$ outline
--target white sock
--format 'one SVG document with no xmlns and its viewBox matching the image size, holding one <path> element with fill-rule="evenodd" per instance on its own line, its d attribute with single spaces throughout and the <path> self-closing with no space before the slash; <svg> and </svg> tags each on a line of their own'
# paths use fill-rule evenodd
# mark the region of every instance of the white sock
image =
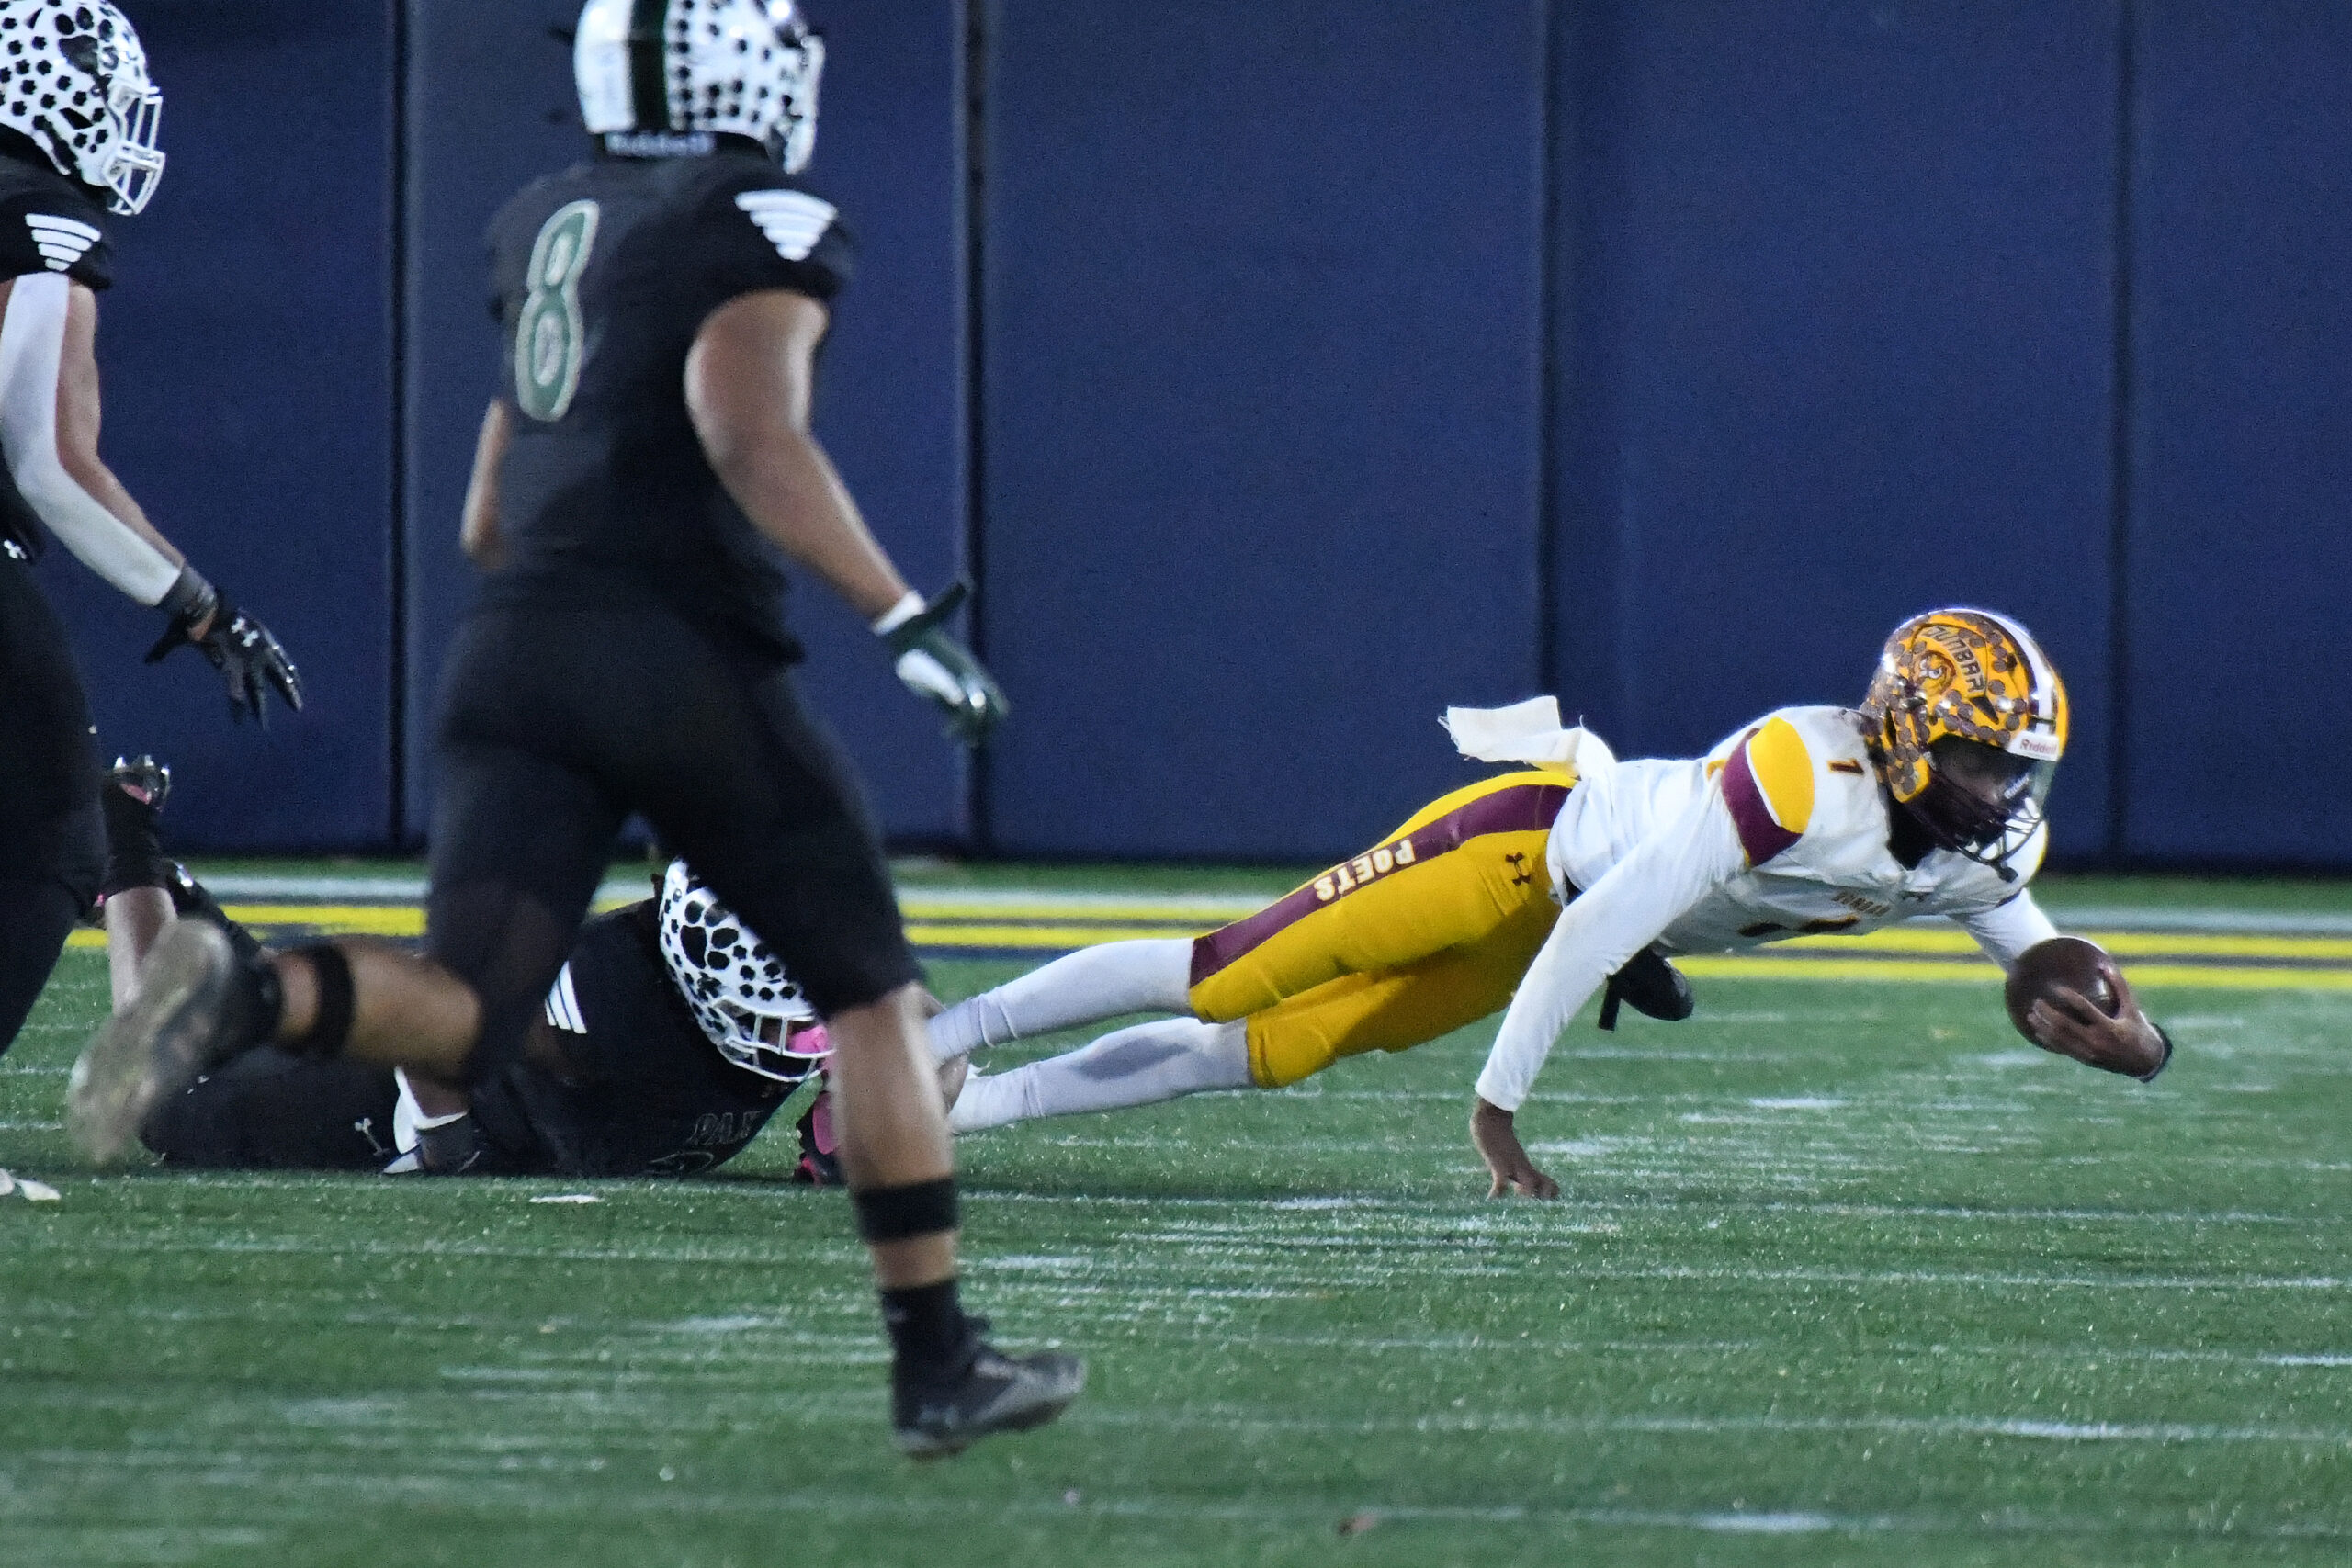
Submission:
<svg viewBox="0 0 2352 1568">
<path fill-rule="evenodd" d="M 944 1062 L 979 1049 L 1134 1012 L 1187 1013 L 1193 942 L 1185 939 L 1149 939 L 1106 943 L 1069 953 L 989 992 L 956 1004 L 929 1021 L 929 1037 L 934 1059 Z"/>
<path fill-rule="evenodd" d="M 1117 1109 L 1157 1102 L 1204 1090 L 1243 1088 L 1250 1085 L 1246 1021 L 1216 1024 L 1186 1018 L 1157 1021 L 1117 1031 L 1079 1049 L 1001 1074 L 970 1076 L 949 1116 L 950 1127 L 956 1133 L 972 1132 L 1035 1117 Z"/>
</svg>

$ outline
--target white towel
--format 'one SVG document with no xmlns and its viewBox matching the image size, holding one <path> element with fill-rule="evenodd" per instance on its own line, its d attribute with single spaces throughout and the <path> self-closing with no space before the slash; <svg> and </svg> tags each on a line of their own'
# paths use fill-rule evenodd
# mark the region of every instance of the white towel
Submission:
<svg viewBox="0 0 2352 1568">
<path fill-rule="evenodd" d="M 1498 709 L 1448 707 L 1442 722 L 1463 756 L 1483 761 L 1563 765 L 1583 774 L 1614 764 L 1615 759 L 1606 743 L 1581 727 L 1563 728 L 1556 698 L 1547 694 Z"/>
</svg>

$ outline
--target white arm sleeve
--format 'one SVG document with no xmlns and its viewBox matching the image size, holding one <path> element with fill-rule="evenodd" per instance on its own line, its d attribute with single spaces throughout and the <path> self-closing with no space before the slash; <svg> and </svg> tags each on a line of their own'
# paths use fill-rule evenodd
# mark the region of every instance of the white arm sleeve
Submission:
<svg viewBox="0 0 2352 1568">
<path fill-rule="evenodd" d="M 2059 934 L 2054 925 L 2029 892 L 2024 891 L 1993 908 L 1954 918 L 1974 939 L 1986 954 L 2006 971 L 2013 967 L 2018 956 L 2028 948 Z"/>
<path fill-rule="evenodd" d="M 1589 997 L 1617 969 L 1651 942 L 1679 916 L 1746 867 L 1745 852 L 1720 787 L 1708 787 L 1679 815 L 1663 822 L 1564 910 L 1518 988 L 1476 1086 L 1480 1099 L 1513 1112 L 1523 1102 L 1556 1039 Z"/>
<path fill-rule="evenodd" d="M 141 604 L 157 605 L 173 587 L 181 570 L 147 540 L 90 496 L 64 468 L 58 452 L 56 414 L 61 359 L 72 283 L 62 273 L 19 276 L 11 288 L 0 331 L 0 451 L 23 498 L 61 542 L 89 569 Z"/>
</svg>

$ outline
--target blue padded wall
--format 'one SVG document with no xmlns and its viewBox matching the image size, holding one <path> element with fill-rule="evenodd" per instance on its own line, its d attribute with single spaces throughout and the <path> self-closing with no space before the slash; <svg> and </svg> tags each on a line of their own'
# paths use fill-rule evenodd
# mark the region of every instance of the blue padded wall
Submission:
<svg viewBox="0 0 2352 1568">
<path fill-rule="evenodd" d="M 885 543 L 910 577 L 928 588 L 945 582 L 958 564 L 966 522 L 963 463 L 961 7 L 955 0 L 833 0 L 823 15 L 831 46 L 811 184 L 839 202 L 863 246 L 858 279 L 837 303 L 820 391 L 819 432 Z M 584 155 L 566 48 L 548 35 L 577 17 L 573 0 L 409 0 L 411 80 L 406 217 L 409 587 L 406 827 L 413 838 L 427 822 L 431 726 L 441 651 L 471 592 L 472 576 L 455 542 L 475 433 L 496 380 L 497 333 L 488 315 L 483 229 L 503 198 L 529 179 Z M 811 649 L 806 684 L 856 755 L 887 829 L 899 838 L 948 839 L 963 826 L 962 761 L 893 676 L 873 639 L 820 583 L 796 587 L 792 617 Z"/>
<path fill-rule="evenodd" d="M 2068 678 L 2075 735 L 2056 797 L 2057 847 L 2080 853 L 2106 849 L 2112 691 L 2109 619 L 2118 16 L 2111 0 L 2013 0 L 1961 7 L 1873 0 L 1749 0 L 1704 6 L 1596 0 L 1570 8 L 1555 94 L 1561 225 L 1555 242 L 1559 409 L 1554 436 L 1557 690 L 1624 754 L 1688 754 L 1758 713 L 1787 703 L 1857 701 L 1884 633 L 1905 615 L 1939 602 L 1987 602 L 2033 626 Z"/>
<path fill-rule="evenodd" d="M 2345 186 L 2352 152 L 2344 84 L 2352 79 L 2352 13 L 2320 0 L 2252 6 L 2144 4 L 2138 7 L 2131 343 L 2133 423 L 2126 682 L 2132 693 L 2125 848 L 2135 857 L 2290 861 L 2352 868 L 2352 797 L 2333 783 L 2345 773 L 2345 716 L 2329 661 L 2341 637 L 2345 584 L 2352 580 L 2352 534 L 2345 521 L 2352 479 L 2352 209 Z"/>
<path fill-rule="evenodd" d="M 442 651 L 471 596 L 474 574 L 458 548 L 458 525 L 476 434 L 497 381 L 498 333 L 492 320 L 484 230 L 499 205 L 521 185 L 584 154 L 567 48 L 550 31 L 571 27 L 580 7 L 570 0 L 406 0 L 408 59 L 403 203 L 403 512 L 406 590 L 403 726 L 403 837 L 418 842 L 429 820 L 430 740 Z"/>
<path fill-rule="evenodd" d="M 992 9 L 985 158 L 983 446 L 987 650 L 1015 706 L 989 764 L 985 807 L 995 849 L 1010 853 L 1295 857 L 1349 852 L 1463 776 L 1434 721 L 1446 704 L 1518 699 L 1536 686 L 1544 8 L 1533 0 L 1299 6 L 1224 0 L 1177 7 L 1106 6 L 1096 0 L 1003 0 Z"/>
<path fill-rule="evenodd" d="M 964 114 L 965 6 L 961 0 L 828 0 L 817 17 L 829 39 L 819 143 L 808 178 L 838 202 L 861 244 L 856 282 L 836 300 L 823 367 L 817 431 L 877 536 L 917 588 L 934 594 L 964 569 L 968 519 Z M 804 687 L 832 721 L 857 761 L 886 832 L 900 842 L 959 843 L 968 829 L 968 754 L 943 736 L 933 710 L 904 689 L 869 631 L 831 591 L 804 576 L 794 595 L 793 616 L 810 649 Z"/>
<path fill-rule="evenodd" d="M 1016 706 L 978 783 L 846 612 L 813 584 L 797 592 L 811 693 L 852 744 L 894 837 L 1035 855 L 1295 858 L 1345 852 L 1464 775 L 1432 721 L 1442 706 L 1555 690 L 1625 753 L 1689 751 L 1772 705 L 1853 699 L 1891 623 L 1934 601 L 1990 601 L 2042 632 L 2075 694 L 2077 733 L 2057 801 L 2062 854 L 2352 866 L 2352 805 L 2324 789 L 2342 744 L 2299 684 L 2352 558 L 2337 510 L 2352 481 L 2352 208 L 2342 196 L 2352 21 L 2319 0 L 2230 8 L 2161 0 L 1466 0 L 1460 6 L 1116 7 L 1080 0 L 988 0 L 978 322 L 967 322 L 964 0 L 824 0 L 833 52 L 814 178 L 864 239 L 863 274 L 838 306 L 819 428 L 876 529 L 922 587 L 980 567 L 984 647 Z M 481 231 L 509 190 L 582 152 L 563 44 L 576 0 L 144 0 L 136 15 L 166 95 L 170 173 L 152 210 L 119 226 L 121 283 L 103 305 L 108 458 L 196 561 L 281 632 L 310 682 L 311 711 L 259 733 L 227 724 L 215 676 L 194 656 L 141 668 L 156 625 L 58 553 L 42 572 L 72 624 L 109 750 L 153 750 L 180 766 L 175 841 L 190 850 L 369 848 L 422 832 L 437 655 L 471 588 L 454 539 L 474 429 L 494 378 Z"/>
<path fill-rule="evenodd" d="M 176 767 L 170 840 L 184 851 L 357 846 L 381 842 L 390 816 L 390 261 L 389 257 L 392 33 L 382 0 L 147 0 L 134 17 L 165 98 L 166 175 L 146 213 L 118 220 L 118 286 L 102 299 L 99 355 L 106 390 L 105 456 L 166 534 L 209 575 L 276 629 L 302 671 L 311 707 L 300 716 L 274 712 L 266 734 L 230 723 L 222 683 L 202 658 L 185 650 L 153 670 L 138 663 L 162 620 L 115 593 L 56 549 L 42 568 L 47 585 L 76 633 L 77 650 L 108 751 L 152 750 Z"/>
</svg>

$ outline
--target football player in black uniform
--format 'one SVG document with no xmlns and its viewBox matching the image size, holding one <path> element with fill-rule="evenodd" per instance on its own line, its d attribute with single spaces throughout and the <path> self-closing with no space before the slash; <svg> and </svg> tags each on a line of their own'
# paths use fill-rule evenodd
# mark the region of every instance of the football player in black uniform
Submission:
<svg viewBox="0 0 2352 1568">
<path fill-rule="evenodd" d="M 187 642 L 199 647 L 228 678 L 233 710 L 261 716 L 265 681 L 299 708 L 297 673 L 267 630 L 230 605 L 156 529 L 99 457 L 100 395 L 95 355 L 96 293 L 112 282 L 108 214 L 136 214 L 150 198 L 164 163 L 154 143 L 161 102 L 130 24 L 105 0 L 7 0 L 0 5 L 0 445 L 6 468 L 0 479 L 0 1051 L 11 1044 L 47 980 L 72 925 L 93 903 L 105 857 L 91 718 L 64 632 L 32 570 L 49 535 L 123 593 L 163 611 L 169 622 L 149 661 Z"/>
<path fill-rule="evenodd" d="M 480 1154 L 467 1173 L 480 1176 L 686 1177 L 711 1171 L 744 1149 L 804 1080 L 819 1074 L 830 1049 L 824 1026 L 775 957 L 676 860 L 655 881 L 656 896 L 587 921 L 514 1062 L 471 1094 Z M 420 1109 L 395 1069 L 344 1058 L 319 1060 L 266 1046 L 242 1054 L 155 1108 L 140 1130 L 141 1140 L 171 1165 L 198 1168 L 395 1171 L 416 1168 Z M 102 794 L 109 845 L 103 911 L 118 1007 L 134 994 L 137 962 L 176 918 L 211 920 L 248 959 L 261 948 L 160 845 L 158 817 L 172 784 L 169 770 L 144 757 L 115 764 Z M 823 1095 L 800 1122 L 803 1179 L 838 1184 Z"/>
<path fill-rule="evenodd" d="M 779 549 L 822 579 L 872 621 L 905 679 L 975 741 L 1002 716 L 1002 695 L 944 624 L 957 596 L 927 605 L 874 539 L 808 427 L 816 356 L 852 254 L 835 208 L 793 178 L 811 150 L 822 48 L 790 0 L 588 0 L 574 43 L 583 118 L 601 156 L 525 188 L 492 225 L 497 313 L 506 331 L 503 390 L 484 417 L 465 524 L 468 549 L 491 575 L 448 659 L 440 716 L 426 964 L 383 944 L 324 943 L 243 967 L 208 925 L 175 924 L 141 966 L 138 998 L 92 1040 L 69 1083 L 68 1123 L 94 1156 L 109 1158 L 130 1141 L 146 1111 L 223 1055 L 266 1038 L 307 1054 L 403 1065 L 433 1122 L 428 1167 L 468 1158 L 464 1087 L 492 1080 L 514 1057 L 570 949 L 625 815 L 638 809 L 783 961 L 828 1024 L 844 1167 L 893 1344 L 893 1424 L 900 1448 L 916 1456 L 951 1452 L 980 1435 L 1050 1420 L 1081 1388 L 1083 1364 L 1057 1353 L 1008 1359 L 989 1346 L 957 1301 L 953 1154 L 923 1040 L 921 987 L 871 822 L 846 757 L 799 699 L 788 669 L 801 652 L 781 622 Z"/>
</svg>

